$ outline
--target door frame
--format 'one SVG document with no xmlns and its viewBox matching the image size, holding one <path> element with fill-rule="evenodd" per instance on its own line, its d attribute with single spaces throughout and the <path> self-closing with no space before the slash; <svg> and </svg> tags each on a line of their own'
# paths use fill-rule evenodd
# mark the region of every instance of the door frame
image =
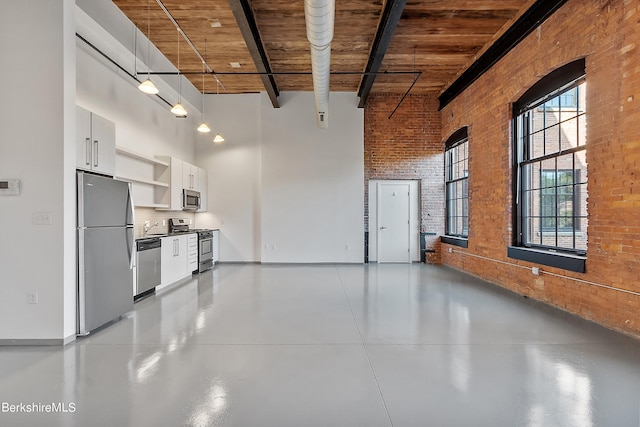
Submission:
<svg viewBox="0 0 640 427">
<path fill-rule="evenodd" d="M 378 200 L 378 193 L 380 184 L 408 184 L 410 190 L 409 205 L 409 228 L 410 232 L 409 243 L 409 262 L 420 262 L 420 256 L 420 180 L 371 179 L 368 184 L 368 204 L 369 220 L 368 225 L 369 235 L 368 248 L 369 262 L 378 262 L 378 235 L 379 231 L 378 216 L 379 211 Z"/>
</svg>

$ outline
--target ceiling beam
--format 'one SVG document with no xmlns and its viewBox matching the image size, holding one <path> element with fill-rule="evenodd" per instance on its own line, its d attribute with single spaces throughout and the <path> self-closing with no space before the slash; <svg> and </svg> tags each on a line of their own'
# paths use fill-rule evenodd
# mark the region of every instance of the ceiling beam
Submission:
<svg viewBox="0 0 640 427">
<path fill-rule="evenodd" d="M 260 74 L 263 84 L 274 108 L 279 108 L 280 106 L 278 101 L 279 91 L 268 60 L 251 7 L 248 0 L 228 0 L 230 6 L 243 37 L 257 69 Z"/>
<path fill-rule="evenodd" d="M 358 95 L 360 99 L 358 107 L 363 108 L 366 102 L 373 84 L 375 80 L 376 74 L 379 70 L 394 33 L 404 10 L 406 4 L 406 0 L 387 0 L 385 4 L 368 59 L 365 73 L 374 73 L 372 74 L 365 74 L 362 79 L 358 91 Z"/>
<path fill-rule="evenodd" d="M 533 5 L 478 58 L 447 88 L 439 95 L 440 110 L 447 105 L 517 45 L 521 41 L 564 4 L 568 0 L 537 0 Z"/>
</svg>

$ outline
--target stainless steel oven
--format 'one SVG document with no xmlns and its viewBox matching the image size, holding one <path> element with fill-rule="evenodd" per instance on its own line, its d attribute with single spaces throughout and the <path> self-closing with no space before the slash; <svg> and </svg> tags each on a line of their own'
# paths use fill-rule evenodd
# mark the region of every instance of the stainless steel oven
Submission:
<svg viewBox="0 0 640 427">
<path fill-rule="evenodd" d="M 210 230 L 199 230 L 198 233 L 198 241 L 199 245 L 198 258 L 198 272 L 201 273 L 213 267 L 213 232 Z"/>
</svg>

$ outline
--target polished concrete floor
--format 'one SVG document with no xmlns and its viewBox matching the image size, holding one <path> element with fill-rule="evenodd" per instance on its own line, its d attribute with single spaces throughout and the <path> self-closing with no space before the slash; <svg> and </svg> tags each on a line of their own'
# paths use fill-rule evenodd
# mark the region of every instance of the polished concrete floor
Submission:
<svg viewBox="0 0 640 427">
<path fill-rule="evenodd" d="M 0 426 L 510 426 L 578 426 L 640 426 L 640 342 L 487 284 L 444 267 L 417 264 L 411 265 L 297 266 L 223 265 L 136 303 L 134 311 L 115 324 L 64 347 L 0 347 Z M 9 405 L 21 405 L 36 404 L 38 411 L 11 413 Z M 47 413 L 44 404 L 55 405 Z"/>
</svg>

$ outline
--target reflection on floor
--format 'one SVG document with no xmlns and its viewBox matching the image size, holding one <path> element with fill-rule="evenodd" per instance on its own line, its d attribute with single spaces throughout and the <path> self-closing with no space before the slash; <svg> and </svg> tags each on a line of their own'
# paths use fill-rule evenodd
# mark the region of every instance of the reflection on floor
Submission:
<svg viewBox="0 0 640 427">
<path fill-rule="evenodd" d="M 567 314 L 520 297 L 444 267 L 425 265 L 260 266 L 253 265 L 223 265 L 140 301 L 124 320 L 65 347 L 0 347 L 0 426 L 335 426 L 640 426 L 640 343 Z"/>
</svg>

